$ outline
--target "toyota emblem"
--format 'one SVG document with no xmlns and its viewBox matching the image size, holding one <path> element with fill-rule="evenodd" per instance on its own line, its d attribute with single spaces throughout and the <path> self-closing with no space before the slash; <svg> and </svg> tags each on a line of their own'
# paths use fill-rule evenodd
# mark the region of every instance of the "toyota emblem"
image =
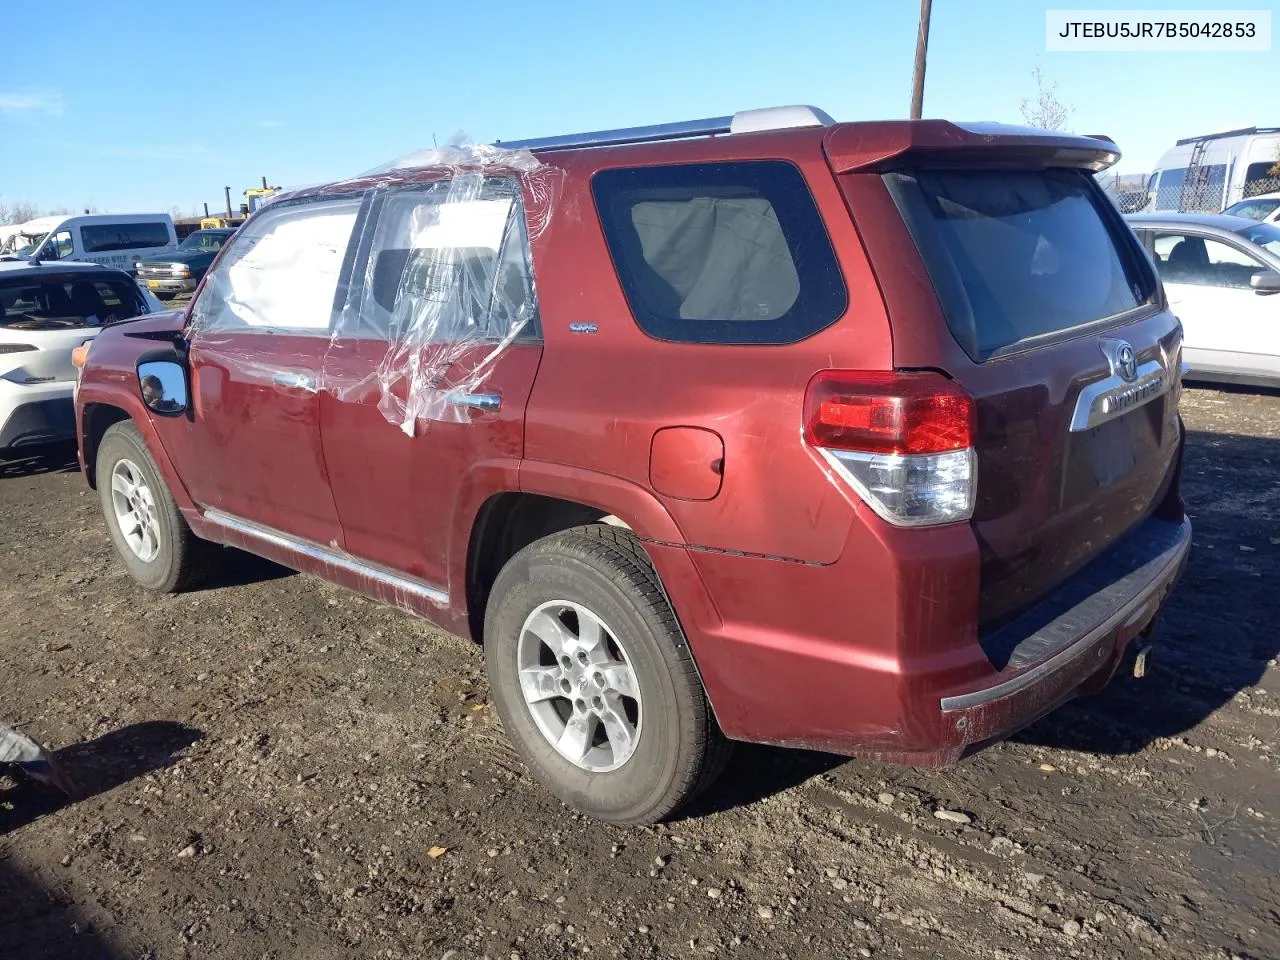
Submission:
<svg viewBox="0 0 1280 960">
<path fill-rule="evenodd" d="M 1117 351 L 1117 361 L 1118 371 L 1126 381 L 1133 381 L 1136 377 L 1137 364 L 1132 347 L 1124 342 Z"/>
<path fill-rule="evenodd" d="M 1137 362 L 1134 350 L 1128 342 L 1116 339 L 1104 338 L 1098 342 L 1108 362 L 1112 374 L 1121 378 L 1126 382 L 1133 382 L 1137 377 Z"/>
</svg>

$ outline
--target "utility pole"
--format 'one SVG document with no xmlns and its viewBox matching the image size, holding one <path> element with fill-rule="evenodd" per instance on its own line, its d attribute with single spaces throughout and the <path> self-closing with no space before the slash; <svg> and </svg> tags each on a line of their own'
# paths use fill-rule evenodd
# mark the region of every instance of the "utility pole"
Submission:
<svg viewBox="0 0 1280 960">
<path fill-rule="evenodd" d="M 923 90 L 924 86 L 931 8 L 931 0 L 921 0 L 921 6 L 914 65 L 910 119 L 918 119 L 922 118 Z"/>
</svg>

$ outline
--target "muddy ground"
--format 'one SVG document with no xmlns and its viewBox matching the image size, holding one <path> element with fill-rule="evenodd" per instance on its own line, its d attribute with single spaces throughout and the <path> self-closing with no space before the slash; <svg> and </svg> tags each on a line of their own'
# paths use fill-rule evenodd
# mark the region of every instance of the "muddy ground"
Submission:
<svg viewBox="0 0 1280 960">
<path fill-rule="evenodd" d="M 1191 566 L 1159 629 L 1159 651 L 1146 679 L 1117 681 L 1103 696 L 1075 702 L 1008 743 L 939 773 L 768 748 L 741 748 L 721 784 L 677 822 L 651 829 L 620 829 L 577 818 L 532 783 L 508 747 L 488 702 L 479 649 L 399 612 L 241 554 L 217 585 L 194 594 L 156 598 L 136 589 L 112 554 L 94 496 L 73 469 L 73 450 L 0 466 L 0 714 L 56 746 L 93 795 L 70 806 L 34 787 L 0 783 L 0 958 L 68 958 L 609 957 L 1280 957 L 1280 522 L 1280 396 L 1192 389 L 1184 402 L 1190 437 L 1184 486 L 1196 527 Z M 965 824 L 936 818 L 937 809 L 964 813 Z"/>
</svg>

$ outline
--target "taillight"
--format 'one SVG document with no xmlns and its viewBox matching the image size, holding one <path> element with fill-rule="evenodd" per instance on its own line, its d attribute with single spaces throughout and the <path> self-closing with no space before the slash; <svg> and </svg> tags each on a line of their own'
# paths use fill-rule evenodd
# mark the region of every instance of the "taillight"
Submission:
<svg viewBox="0 0 1280 960">
<path fill-rule="evenodd" d="M 825 371 L 812 378 L 805 397 L 804 437 L 875 512 L 890 523 L 907 526 L 947 523 L 968 519 L 972 515 L 976 485 L 976 457 L 974 452 L 975 412 L 972 398 L 953 382 L 935 373 Z"/>
</svg>

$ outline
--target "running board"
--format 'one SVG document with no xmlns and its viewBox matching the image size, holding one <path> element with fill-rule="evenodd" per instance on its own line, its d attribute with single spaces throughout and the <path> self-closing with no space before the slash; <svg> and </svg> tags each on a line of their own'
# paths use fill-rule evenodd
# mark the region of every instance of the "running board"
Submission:
<svg viewBox="0 0 1280 960">
<path fill-rule="evenodd" d="M 391 569 L 353 556 L 343 551 L 298 538 L 270 527 L 214 509 L 207 509 L 202 516 L 207 523 L 251 539 L 325 563 L 391 588 L 418 597 L 438 606 L 447 606 L 450 601 L 447 591 L 406 576 Z"/>
</svg>

